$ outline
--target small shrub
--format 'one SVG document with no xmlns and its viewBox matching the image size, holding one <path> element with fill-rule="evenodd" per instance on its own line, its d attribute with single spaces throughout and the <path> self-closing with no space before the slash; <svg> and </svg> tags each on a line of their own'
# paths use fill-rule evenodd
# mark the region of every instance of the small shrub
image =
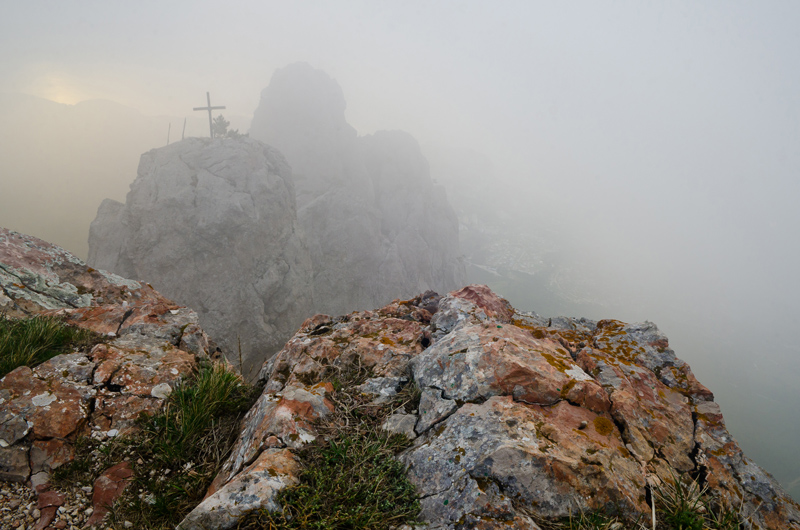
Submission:
<svg viewBox="0 0 800 530">
<path fill-rule="evenodd" d="M 0 378 L 17 368 L 21 366 L 33 367 L 58 355 L 75 349 L 88 348 L 100 341 L 99 335 L 87 330 L 65 324 L 61 319 L 53 317 L 38 316 L 16 320 L 8 318 L 4 315 L 0 315 Z"/>
</svg>

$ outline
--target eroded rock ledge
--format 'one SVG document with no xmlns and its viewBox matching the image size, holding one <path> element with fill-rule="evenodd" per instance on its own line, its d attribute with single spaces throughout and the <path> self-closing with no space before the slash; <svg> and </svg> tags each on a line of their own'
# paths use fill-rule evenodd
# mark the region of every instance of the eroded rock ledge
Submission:
<svg viewBox="0 0 800 530">
<path fill-rule="evenodd" d="M 353 313 L 335 318 L 320 314 L 306 321 L 282 351 L 264 365 L 259 375 L 265 390 L 249 414 L 236 447 L 205 501 L 180 524 L 180 529 L 232 528 L 243 513 L 256 508 L 278 509 L 274 497 L 279 489 L 296 482 L 297 465 L 291 452 L 315 436 L 314 420 L 325 416 L 333 407 L 327 398 L 338 370 L 357 362 L 372 374 L 361 390 L 382 401 L 413 381 L 423 392 L 417 413 L 392 416 L 385 426 L 415 438 L 413 446 L 399 456 L 422 497 L 422 519 L 431 528 L 538 529 L 535 517 L 556 518 L 578 510 L 601 510 L 630 519 L 649 513 L 648 488 L 660 480 L 669 480 L 672 472 L 689 472 L 707 484 L 720 503 L 743 513 L 756 528 L 785 529 L 800 528 L 800 507 L 787 496 L 771 476 L 746 457 L 726 429 L 720 410 L 709 390 L 697 381 L 688 365 L 676 357 L 664 335 L 650 322 L 635 324 L 567 318 L 545 319 L 535 314 L 519 312 L 485 286 L 469 286 L 442 297 L 430 292 L 408 301 L 398 301 L 378 310 Z"/>
</svg>

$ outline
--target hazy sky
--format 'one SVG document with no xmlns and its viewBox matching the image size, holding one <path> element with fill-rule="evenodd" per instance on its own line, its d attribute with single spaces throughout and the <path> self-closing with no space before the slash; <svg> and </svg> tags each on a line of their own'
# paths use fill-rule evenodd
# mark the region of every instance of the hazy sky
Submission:
<svg viewBox="0 0 800 530">
<path fill-rule="evenodd" d="M 753 358 L 771 360 L 774 369 L 800 377 L 800 363 L 794 331 L 800 296 L 798 237 L 800 211 L 800 2 L 737 1 L 635 2 L 339 1 L 165 2 L 51 1 L 6 2 L 0 24 L 0 92 L 24 92 L 68 104 L 95 98 L 114 100 L 151 115 L 185 116 L 205 102 L 205 91 L 232 116 L 251 116 L 274 70 L 301 59 L 327 72 L 341 84 L 348 103 L 347 119 L 363 135 L 382 129 L 406 129 L 425 146 L 469 147 L 492 158 L 497 184 L 531 196 L 533 205 L 549 200 L 548 207 L 572 236 L 569 244 L 606 275 L 608 285 L 642 301 L 645 315 L 636 306 L 619 318 L 641 320 L 680 311 L 698 327 L 725 326 L 740 333 L 746 324 L 752 331 L 748 349 L 765 335 L 771 336 Z M 742 359 L 741 351 L 732 359 L 715 359 L 706 366 Z M 677 349 L 680 356 L 691 359 L 693 353 Z"/>
<path fill-rule="evenodd" d="M 347 118 L 362 135 L 381 129 L 405 129 L 425 145 L 447 145 L 478 150 L 493 159 L 496 178 L 509 179 L 525 193 L 553 200 L 551 206 L 577 234 L 578 244 L 603 257 L 597 263 L 637 289 L 654 268 L 672 270 L 659 282 L 686 282 L 731 298 L 718 311 L 795 311 L 800 291 L 798 245 L 800 175 L 800 2 L 783 2 L 541 2 L 414 1 L 393 2 L 113 2 L 108 1 L 9 2 L 0 23 L 0 90 L 29 93 L 69 104 L 92 98 L 112 99 L 151 115 L 186 116 L 211 91 L 213 104 L 227 105 L 226 116 L 251 116 L 274 69 L 302 59 L 331 74 L 342 86 L 348 102 Z M 682 284 L 687 304 L 693 293 Z"/>
</svg>

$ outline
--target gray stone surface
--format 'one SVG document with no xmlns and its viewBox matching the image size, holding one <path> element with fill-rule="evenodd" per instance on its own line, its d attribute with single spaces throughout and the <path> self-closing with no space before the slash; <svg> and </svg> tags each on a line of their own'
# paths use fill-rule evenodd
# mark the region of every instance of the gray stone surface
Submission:
<svg viewBox="0 0 800 530">
<path fill-rule="evenodd" d="M 275 497 L 281 489 L 299 482 L 297 477 L 300 467 L 288 449 L 267 449 L 251 465 L 193 509 L 178 526 L 177 530 L 227 530 L 236 526 L 241 518 L 248 512 L 259 509 L 274 511 L 281 510 Z"/>
<path fill-rule="evenodd" d="M 414 439 L 417 435 L 414 428 L 418 420 L 417 416 L 413 414 L 396 413 L 387 418 L 387 419 L 382 426 L 382 428 L 392 433 L 402 434 L 406 435 L 409 439 Z"/>
<path fill-rule="evenodd" d="M 29 454 L 29 447 L 20 444 L 9 447 L 0 447 L 0 480 L 15 482 L 24 482 L 30 477 Z"/>
<path fill-rule="evenodd" d="M 282 155 L 274 149 L 252 139 L 210 139 L 190 138 L 143 154 L 137 176 L 123 205 L 107 200 L 101 206 L 90 230 L 88 261 L 90 265 L 151 283 L 164 294 L 197 310 L 202 327 L 215 338 L 237 365 L 240 343 L 245 371 L 258 368 L 268 354 L 274 352 L 311 311 L 311 261 L 298 233 L 291 171 Z"/>
<path fill-rule="evenodd" d="M 251 126 L 251 136 L 276 147 L 285 154 L 294 171 L 298 201 L 298 219 L 306 236 L 314 267 L 315 311 L 329 314 L 337 314 L 383 305 L 398 297 L 408 298 L 429 289 L 445 293 L 463 283 L 465 277 L 464 266 L 459 260 L 458 229 L 457 220 L 443 189 L 431 180 L 428 164 L 415 140 L 408 134 L 398 131 L 385 131 L 361 138 L 345 119 L 345 100 L 340 86 L 326 74 L 302 62 L 279 69 L 263 92 Z"/>
<path fill-rule="evenodd" d="M 446 418 L 458 408 L 456 401 L 442 398 L 442 390 L 428 387 L 423 390 L 419 406 L 419 420 L 416 425 L 415 430 L 418 434 L 422 434 L 435 424 Z"/>
</svg>

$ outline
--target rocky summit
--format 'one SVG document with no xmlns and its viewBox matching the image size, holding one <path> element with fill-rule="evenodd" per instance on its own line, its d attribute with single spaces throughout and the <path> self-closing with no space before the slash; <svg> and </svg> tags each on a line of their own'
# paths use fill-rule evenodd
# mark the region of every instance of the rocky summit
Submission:
<svg viewBox="0 0 800 530">
<path fill-rule="evenodd" d="M 245 512 L 258 508 L 277 509 L 276 492 L 298 482 L 298 465 L 292 453 L 316 436 L 314 425 L 334 408 L 328 399 L 335 376 L 353 363 L 369 371 L 370 378 L 358 388 L 379 403 L 413 383 L 422 391 L 419 406 L 413 413 L 397 412 L 383 426 L 414 439 L 413 445 L 398 456 L 422 499 L 420 520 L 433 529 L 539 529 L 537 522 L 598 510 L 629 520 L 649 517 L 648 499 L 654 486 L 686 472 L 700 478 L 719 503 L 739 512 L 755 528 L 800 529 L 800 507 L 786 495 L 772 477 L 744 455 L 728 431 L 712 393 L 696 380 L 689 366 L 674 355 L 665 336 L 652 323 L 628 324 L 613 320 L 594 321 L 570 318 L 544 319 L 533 313 L 519 312 L 485 286 L 469 286 L 443 296 L 428 293 L 378 309 L 336 317 L 318 315 L 306 321 L 280 352 L 266 363 L 259 374 L 264 393 L 248 414 L 236 447 L 206 499 L 180 524 L 181 529 L 233 528 Z"/>
<path fill-rule="evenodd" d="M 241 355 L 245 373 L 256 372 L 264 360 L 278 351 L 302 321 L 316 312 L 341 313 L 385 304 L 397 296 L 410 296 L 429 289 L 449 290 L 463 283 L 465 269 L 459 258 L 458 223 L 441 187 L 434 185 L 419 146 L 410 135 L 394 130 L 359 139 L 344 121 L 343 100 L 325 99 L 338 126 L 317 123 L 304 115 L 305 100 L 286 103 L 284 91 L 262 100 L 262 107 L 284 109 L 273 125 L 283 127 L 275 140 L 291 155 L 292 170 L 279 150 L 251 138 L 188 139 L 144 154 L 124 204 L 108 199 L 102 202 L 90 231 L 88 264 L 129 278 L 150 282 L 162 293 L 197 310 L 203 326 L 234 359 Z M 290 75 L 292 88 L 314 80 Z M 278 88 L 284 76 L 276 75 Z"/>
<path fill-rule="evenodd" d="M 580 512 L 601 511 L 627 521 L 648 520 L 653 490 L 676 476 L 695 476 L 718 504 L 738 513 L 751 529 L 800 529 L 800 508 L 767 473 L 745 456 L 729 432 L 713 395 L 670 348 L 667 338 L 650 322 L 635 324 L 561 317 L 549 319 L 517 310 L 485 286 L 471 285 L 442 296 L 429 292 L 376 309 L 334 317 L 320 314 L 306 320 L 279 353 L 263 364 L 259 373 L 260 396 L 244 418 L 232 451 L 203 499 L 178 526 L 182 529 L 233 529 L 253 510 L 280 511 L 278 493 L 302 480 L 300 450 L 319 437 L 322 423 L 335 416 L 339 376 L 356 365 L 367 377 L 350 390 L 369 403 L 382 404 L 413 387 L 419 400 L 412 410 L 398 409 L 386 418 L 382 428 L 411 438 L 410 446 L 397 455 L 420 498 L 419 522 L 432 529 L 541 529 L 545 522 Z M 47 486 L 48 474 L 73 458 L 75 441 L 80 434 L 107 439 L 136 428 L 131 419 L 140 412 L 158 409 L 174 387 L 200 361 L 216 356 L 217 349 L 197 324 L 197 316 L 143 284 L 91 268 L 65 251 L 33 238 L 3 229 L 0 233 L 0 308 L 10 315 L 55 314 L 106 337 L 90 350 L 63 354 L 34 368 L 20 367 L 0 380 L 0 477 L 3 481 L 2 524 L 19 526 L 11 506 L 27 506 L 22 522 L 43 529 L 101 523 L 106 505 L 124 489 L 134 471 L 126 461 L 104 471 L 89 490 L 69 498 Z"/>
<path fill-rule="evenodd" d="M 311 260 L 297 228 L 294 186 L 290 169 L 282 155 L 274 149 L 250 138 L 228 139 L 191 138 L 142 155 L 138 173 L 124 204 L 108 199 L 102 203 L 90 229 L 88 262 L 94 267 L 151 283 L 168 296 L 197 310 L 202 324 L 237 361 L 240 353 L 246 370 L 253 365 L 257 369 L 269 353 L 276 352 L 312 310 Z"/>
</svg>

